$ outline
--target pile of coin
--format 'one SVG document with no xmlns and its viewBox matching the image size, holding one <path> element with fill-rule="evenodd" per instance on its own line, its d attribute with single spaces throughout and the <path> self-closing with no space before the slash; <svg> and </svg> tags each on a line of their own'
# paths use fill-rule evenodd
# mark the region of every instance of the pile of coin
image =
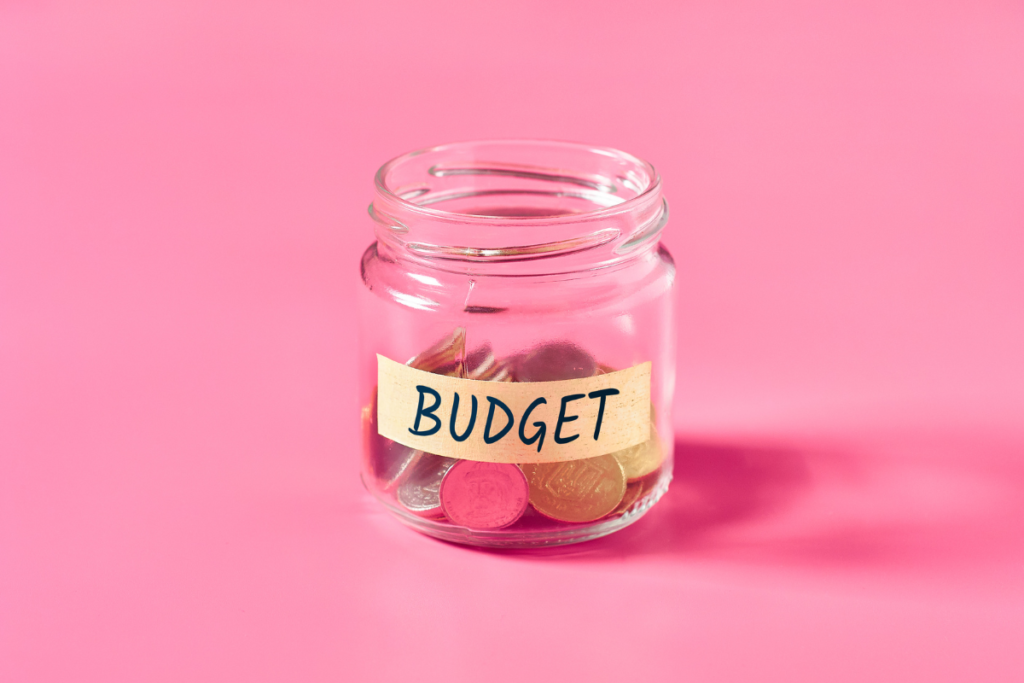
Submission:
<svg viewBox="0 0 1024 683">
<path fill-rule="evenodd" d="M 517 465 L 459 460 L 416 450 L 384 438 L 377 433 L 376 391 L 370 404 L 363 409 L 364 439 L 368 470 L 380 490 L 394 497 L 399 505 L 412 514 L 476 530 L 499 530 L 515 524 L 531 507 L 549 520 L 564 523 L 586 523 L 625 513 L 657 484 L 663 458 L 652 412 L 651 437 L 647 442 L 609 454 L 574 461 Z M 521 355 L 499 359 L 486 344 L 466 353 L 466 329 L 459 328 L 408 362 L 410 366 L 433 373 L 478 380 L 535 382 L 578 379 L 614 371 L 611 367 L 601 365 L 586 351 L 566 341 L 540 345 Z"/>
</svg>

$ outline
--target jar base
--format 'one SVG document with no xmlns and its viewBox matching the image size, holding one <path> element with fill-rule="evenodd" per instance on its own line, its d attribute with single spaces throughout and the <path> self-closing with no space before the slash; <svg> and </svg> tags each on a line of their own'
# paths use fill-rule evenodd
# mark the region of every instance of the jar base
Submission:
<svg viewBox="0 0 1024 683">
<path fill-rule="evenodd" d="M 531 511 L 535 519 L 559 526 L 554 528 L 530 528 L 529 520 L 517 522 L 513 527 L 490 531 L 475 530 L 457 526 L 445 522 L 419 517 L 400 508 L 380 496 L 377 497 L 397 519 L 407 526 L 426 535 L 448 542 L 480 547 L 511 549 L 523 549 L 562 546 L 596 539 L 626 528 L 640 519 L 666 492 L 671 479 L 670 475 L 663 478 L 651 492 L 635 502 L 630 508 L 620 515 L 590 523 L 580 524 L 559 523 L 542 517 L 539 513 Z"/>
</svg>

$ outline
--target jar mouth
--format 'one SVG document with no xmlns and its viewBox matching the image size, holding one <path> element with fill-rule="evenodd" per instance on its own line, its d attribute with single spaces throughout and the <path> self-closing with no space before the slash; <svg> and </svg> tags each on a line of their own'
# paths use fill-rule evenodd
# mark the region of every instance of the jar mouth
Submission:
<svg viewBox="0 0 1024 683">
<path fill-rule="evenodd" d="M 615 263 L 655 242 L 667 220 L 668 210 L 661 193 L 661 180 L 652 165 L 617 149 L 575 143 L 533 140 L 494 140 L 448 144 L 419 150 L 398 157 L 383 165 L 375 175 L 376 195 L 368 210 L 376 226 L 377 242 L 400 256 L 422 259 L 436 265 L 437 261 L 468 261 L 476 265 L 559 259 L 559 268 L 587 269 Z M 550 272 L 554 266 L 538 265 L 519 268 L 514 272 Z"/>
<path fill-rule="evenodd" d="M 527 225 L 588 221 L 631 211 L 660 193 L 661 179 L 651 164 L 620 150 L 578 143 L 537 140 L 489 140 L 452 143 L 414 151 L 389 160 L 375 173 L 376 192 L 391 209 L 440 220 Z"/>
</svg>

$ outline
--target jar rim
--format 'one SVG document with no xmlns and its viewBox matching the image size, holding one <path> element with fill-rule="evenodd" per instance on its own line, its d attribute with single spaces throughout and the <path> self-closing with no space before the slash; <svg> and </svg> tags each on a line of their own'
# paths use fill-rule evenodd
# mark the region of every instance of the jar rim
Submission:
<svg viewBox="0 0 1024 683">
<path fill-rule="evenodd" d="M 504 225 L 541 225 L 575 223 L 586 221 L 599 220 L 632 211 L 658 197 L 661 191 L 661 176 L 651 163 L 616 148 L 567 141 L 525 138 L 497 139 L 468 140 L 426 147 L 400 155 L 384 163 L 377 171 L 374 178 L 375 188 L 385 201 L 413 214 L 440 220 L 448 220 L 463 223 L 483 223 L 492 224 L 499 222 Z M 395 192 L 387 183 L 387 175 L 402 164 L 425 154 L 451 151 L 455 152 L 473 147 L 486 145 L 533 146 L 539 148 L 572 150 L 610 157 L 633 164 L 645 172 L 648 182 L 637 194 L 614 205 L 581 212 L 554 215 L 526 216 L 507 215 L 493 216 L 459 212 L 425 206 L 409 200 Z"/>
</svg>

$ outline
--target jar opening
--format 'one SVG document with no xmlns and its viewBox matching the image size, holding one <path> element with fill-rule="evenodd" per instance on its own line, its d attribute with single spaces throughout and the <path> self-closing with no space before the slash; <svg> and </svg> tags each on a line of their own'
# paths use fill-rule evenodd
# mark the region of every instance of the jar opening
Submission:
<svg viewBox="0 0 1024 683">
<path fill-rule="evenodd" d="M 376 197 L 369 213 L 379 225 L 378 238 L 424 257 L 466 260 L 519 260 L 554 257 L 608 244 L 621 257 L 623 248 L 655 236 L 664 224 L 660 177 L 650 164 L 619 150 L 572 143 L 523 140 L 454 143 L 412 152 L 387 162 L 376 174 Z"/>
<path fill-rule="evenodd" d="M 619 206 L 648 192 L 660 182 L 652 165 L 624 152 L 574 143 L 511 140 L 504 141 L 455 143 L 417 151 L 399 157 L 382 166 L 376 177 L 378 191 L 408 204 L 411 209 L 426 210 L 433 214 L 452 214 L 466 217 L 543 218 L 589 214 Z"/>
</svg>

